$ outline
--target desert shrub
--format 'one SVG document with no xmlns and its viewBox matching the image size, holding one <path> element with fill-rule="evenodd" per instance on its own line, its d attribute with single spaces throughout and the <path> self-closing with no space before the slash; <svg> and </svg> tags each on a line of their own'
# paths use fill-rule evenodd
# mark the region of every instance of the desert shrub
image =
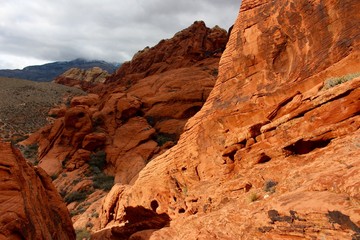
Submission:
<svg viewBox="0 0 360 240">
<path fill-rule="evenodd" d="M 155 135 L 155 140 L 158 144 L 160 146 L 164 145 L 165 143 L 169 141 L 176 142 L 176 136 L 173 134 L 161 133 L 159 133 Z"/>
<path fill-rule="evenodd" d="M 38 144 L 36 143 L 34 144 L 29 145 L 22 147 L 20 147 L 20 151 L 21 151 L 24 157 L 25 158 L 31 162 L 35 165 L 39 164 L 38 163 L 37 155 L 38 151 Z"/>
<path fill-rule="evenodd" d="M 91 235 L 89 231 L 86 229 L 80 229 L 75 231 L 76 233 L 76 239 L 79 240 L 88 239 L 86 240 L 90 239 Z"/>
<path fill-rule="evenodd" d="M 76 201 L 81 202 L 85 200 L 87 196 L 87 194 L 88 193 L 84 192 L 74 191 L 76 192 L 72 192 L 67 195 L 64 199 L 65 202 L 68 203 L 74 202 Z"/>
<path fill-rule="evenodd" d="M 97 212 L 93 212 L 91 215 L 91 217 L 98 218 L 99 217 L 99 213 Z"/>
<path fill-rule="evenodd" d="M 360 72 L 356 73 L 354 73 L 346 75 L 339 77 L 333 77 L 326 80 L 322 89 L 322 90 L 326 90 L 331 88 L 337 85 L 344 83 L 353 79 L 360 76 Z"/>
<path fill-rule="evenodd" d="M 106 152 L 104 151 L 99 151 L 95 153 L 90 155 L 90 159 L 88 163 L 91 169 L 94 170 L 98 170 L 96 169 L 103 170 L 106 166 Z"/>
<path fill-rule="evenodd" d="M 87 222 L 86 224 L 86 228 L 91 228 L 95 225 L 91 222 Z"/>
<path fill-rule="evenodd" d="M 65 189 L 61 189 L 59 192 L 60 196 L 64 199 L 65 195 L 66 197 L 67 191 Z"/>
<path fill-rule="evenodd" d="M 218 76 L 218 69 L 214 68 L 212 71 L 212 75 L 216 77 Z"/>
<path fill-rule="evenodd" d="M 92 179 L 93 181 L 93 187 L 97 189 L 102 189 L 106 191 L 109 191 L 112 187 L 114 184 L 114 177 L 112 176 L 107 175 L 103 173 L 98 173 L 100 174 L 95 174 Z"/>
<path fill-rule="evenodd" d="M 273 193 L 275 192 L 275 188 L 278 183 L 275 181 L 271 180 L 267 180 L 264 185 L 264 191 L 267 192 Z"/>
<path fill-rule="evenodd" d="M 249 197 L 250 202 L 254 202 L 258 200 L 259 200 L 260 197 L 259 196 L 257 193 L 251 193 Z"/>
<path fill-rule="evenodd" d="M 58 174 L 55 174 L 51 175 L 51 177 L 52 181 L 56 180 L 58 178 Z"/>
</svg>

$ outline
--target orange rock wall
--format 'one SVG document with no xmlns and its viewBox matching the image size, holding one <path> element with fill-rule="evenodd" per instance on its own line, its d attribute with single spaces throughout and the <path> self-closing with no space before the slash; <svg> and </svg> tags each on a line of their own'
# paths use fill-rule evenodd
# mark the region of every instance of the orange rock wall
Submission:
<svg viewBox="0 0 360 240">
<path fill-rule="evenodd" d="M 359 202 L 360 142 L 359 93 L 360 77 L 359 44 L 360 4 L 357 0 L 339 1 L 328 0 L 300 1 L 248 1 L 244 0 L 225 51 L 220 61 L 219 78 L 202 110 L 190 119 L 177 145 L 152 161 L 140 172 L 139 177 L 133 185 L 113 187 L 118 190 L 110 193 L 105 200 L 101 217 L 103 227 L 121 223 L 126 217 L 126 207 L 142 206 L 160 213 L 167 213 L 172 219 L 170 226 L 151 233 L 150 239 L 200 239 L 204 238 L 225 239 L 283 239 L 312 238 L 342 239 L 358 237 L 360 222 Z M 329 77 L 344 77 L 352 80 L 329 89 L 323 88 Z"/>
</svg>

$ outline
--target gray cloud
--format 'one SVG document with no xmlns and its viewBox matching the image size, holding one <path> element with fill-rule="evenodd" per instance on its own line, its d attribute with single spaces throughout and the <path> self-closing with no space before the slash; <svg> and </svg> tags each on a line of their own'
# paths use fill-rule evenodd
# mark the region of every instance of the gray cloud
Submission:
<svg viewBox="0 0 360 240">
<path fill-rule="evenodd" d="M 125 0 L 121 1 L 109 0 L 96 1 L 92 0 L 61 0 L 57 1 L 39 0 L 0 0 L 0 69 L 7 68 L 20 68 L 29 65 L 52 61 L 65 60 L 71 60 L 79 57 L 91 59 L 99 59 L 120 62 L 131 59 L 133 54 L 147 46 L 153 46 L 162 39 L 170 38 L 177 32 L 187 27 L 197 20 L 204 20 L 208 27 L 218 25 L 227 29 L 234 23 L 242 0 L 177 0 L 173 1 L 165 0 Z"/>
</svg>

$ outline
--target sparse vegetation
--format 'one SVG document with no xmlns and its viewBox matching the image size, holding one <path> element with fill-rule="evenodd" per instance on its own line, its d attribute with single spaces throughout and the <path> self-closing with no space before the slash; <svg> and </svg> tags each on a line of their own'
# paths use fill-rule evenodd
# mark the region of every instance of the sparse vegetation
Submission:
<svg viewBox="0 0 360 240">
<path fill-rule="evenodd" d="M 95 153 L 90 155 L 89 165 L 92 171 L 97 172 L 99 171 L 97 170 L 103 170 L 105 168 L 106 164 L 106 152 L 104 151 L 99 151 Z"/>
<path fill-rule="evenodd" d="M 55 174 L 51 175 L 51 177 L 52 181 L 56 180 L 58 178 L 58 174 Z"/>
<path fill-rule="evenodd" d="M 155 140 L 158 144 L 160 146 L 164 145 L 167 142 L 171 141 L 175 143 L 176 142 L 175 137 L 176 139 L 175 135 L 171 134 L 161 133 L 159 133 L 155 135 Z"/>
<path fill-rule="evenodd" d="M 257 193 L 253 192 L 255 193 L 251 193 L 249 197 L 250 202 L 254 202 L 258 200 L 259 200 L 260 197 Z"/>
<path fill-rule="evenodd" d="M 99 213 L 95 211 L 95 208 L 94 211 L 91 215 L 91 217 L 96 218 L 100 217 L 99 216 Z"/>
<path fill-rule="evenodd" d="M 346 75 L 339 77 L 333 77 L 326 80 L 322 89 L 322 90 L 326 90 L 331 88 L 337 85 L 344 83 L 353 79 L 360 76 L 360 72 L 356 73 L 354 73 Z"/>
<path fill-rule="evenodd" d="M 38 144 L 36 143 L 34 144 L 29 145 L 22 147 L 21 145 L 19 148 L 22 153 L 24 157 L 25 158 L 29 161 L 35 165 L 37 165 L 39 161 L 38 160 L 37 156 L 38 150 Z"/>
<path fill-rule="evenodd" d="M 74 201 L 80 202 L 84 201 L 86 198 L 88 194 L 85 192 L 74 191 L 74 192 L 69 193 L 64 199 L 65 202 L 67 203 L 76 202 Z"/>
<path fill-rule="evenodd" d="M 109 191 L 112 187 L 114 184 L 114 177 L 112 176 L 107 175 L 103 173 L 98 173 L 100 174 L 95 174 L 92 179 L 93 181 L 93 187 L 97 189 L 102 189 L 106 191 Z"/>
<path fill-rule="evenodd" d="M 107 175 L 101 171 L 106 167 L 106 152 L 104 151 L 99 151 L 90 156 L 89 164 L 90 168 L 92 174 L 91 174 L 93 182 L 93 187 L 96 189 L 102 189 L 106 191 L 110 190 L 114 184 L 114 177 L 112 176 Z"/>
<path fill-rule="evenodd" d="M 83 213 L 86 211 L 91 203 L 87 202 L 85 202 L 80 204 L 75 208 L 77 209 L 72 210 L 70 213 L 71 217 L 82 214 Z"/>
<path fill-rule="evenodd" d="M 90 239 L 91 235 L 89 231 L 86 229 L 80 229 L 75 231 L 76 233 L 76 239 L 79 240 L 88 239 L 86 240 Z"/>
<path fill-rule="evenodd" d="M 279 184 L 275 181 L 271 180 L 267 180 L 264 185 L 264 190 L 265 192 L 274 193 L 276 189 L 276 185 Z"/>
</svg>

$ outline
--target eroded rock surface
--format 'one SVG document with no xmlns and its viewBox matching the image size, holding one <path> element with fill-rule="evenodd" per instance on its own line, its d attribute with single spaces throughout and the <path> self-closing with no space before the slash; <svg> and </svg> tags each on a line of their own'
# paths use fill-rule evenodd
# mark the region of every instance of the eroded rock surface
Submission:
<svg viewBox="0 0 360 240">
<path fill-rule="evenodd" d="M 360 134 L 359 76 L 360 68 L 359 36 L 360 3 L 354 0 L 342 1 L 325 0 L 321 1 L 248 1 L 244 0 L 226 49 L 220 61 L 219 76 L 214 88 L 201 111 L 189 120 L 177 145 L 153 160 L 142 170 L 134 184 L 121 187 L 117 186 L 118 191 L 110 191 L 100 216 L 102 227 L 120 225 L 126 221 L 126 208 L 141 206 L 150 210 L 155 203 L 157 214 L 165 213 L 172 219 L 170 226 L 151 232 L 149 239 L 295 239 L 303 238 L 354 239 L 359 238 L 360 214 L 359 210 Z M 335 78 L 338 84 L 328 89 L 329 78 Z"/>
<path fill-rule="evenodd" d="M 98 67 L 94 67 L 92 68 L 87 70 L 76 68 L 72 68 L 68 70 L 59 76 L 54 79 L 54 82 L 60 84 L 68 86 L 75 87 L 85 90 L 85 91 L 88 90 L 98 83 L 103 83 L 107 80 L 105 79 L 111 75 L 106 71 Z"/>
<path fill-rule="evenodd" d="M 0 235 L 0 239 L 31 239 L 35 240 L 42 239 L 44 240 L 53 239 L 63 240 L 67 239 L 71 240 L 75 239 L 75 234 L 67 208 L 51 181 L 50 177 L 40 168 L 33 167 L 25 161 L 20 152 L 11 146 L 10 143 L 4 143 L 0 142 Z"/>
</svg>

